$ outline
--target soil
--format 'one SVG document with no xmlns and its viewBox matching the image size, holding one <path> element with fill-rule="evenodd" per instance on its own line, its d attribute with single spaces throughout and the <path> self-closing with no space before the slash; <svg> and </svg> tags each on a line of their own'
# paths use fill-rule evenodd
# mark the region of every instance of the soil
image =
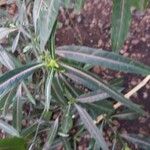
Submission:
<svg viewBox="0 0 150 150">
<path fill-rule="evenodd" d="M 61 8 L 61 16 L 60 14 L 59 19 L 61 26 L 58 31 L 56 41 L 58 46 L 63 45 L 75 44 L 104 49 L 105 50 L 111 51 L 111 42 L 110 33 L 111 21 L 112 5 L 112 1 L 108 0 L 87 0 L 82 11 L 78 14 L 76 14 L 72 11 L 65 11 Z M 150 9 L 143 11 L 145 12 L 134 10 L 132 14 L 132 21 L 129 34 L 127 39 L 124 44 L 120 52 L 123 56 L 128 57 L 143 63 L 150 66 Z M 144 116 L 132 121 L 119 121 L 119 130 L 123 132 L 143 134 L 141 135 L 150 136 L 150 93 L 150 81 L 148 84 L 132 96 L 131 99 L 135 102 L 143 106 L 146 112 Z M 124 77 L 124 86 L 125 88 L 124 93 L 126 93 L 139 83 L 143 78 L 143 77 L 131 74 L 120 73 L 103 68 L 99 66 L 96 66 L 91 70 L 102 78 L 107 81 L 113 78 L 117 78 Z"/>
</svg>

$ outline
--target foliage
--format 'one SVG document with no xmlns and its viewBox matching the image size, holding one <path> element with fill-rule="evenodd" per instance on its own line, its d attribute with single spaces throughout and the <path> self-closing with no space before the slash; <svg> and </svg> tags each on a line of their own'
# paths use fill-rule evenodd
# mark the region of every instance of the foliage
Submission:
<svg viewBox="0 0 150 150">
<path fill-rule="evenodd" d="M 26 150 L 26 141 L 25 143 L 24 139 L 20 138 L 12 137 L 14 138 L 8 138 L 1 140 L 0 141 L 0 149 L 3 150 L 15 150 L 19 149 L 22 150 Z"/>
<path fill-rule="evenodd" d="M 0 28 L 0 40 L 8 35 L 10 42 L 5 48 L 0 45 L 0 63 L 8 70 L 0 75 L 0 109 L 1 115 L 0 128 L 5 132 L 7 137 L 11 136 L 12 138 L 5 139 L 0 141 L 0 147 L 9 145 L 16 146 L 16 142 L 23 150 L 26 141 L 29 149 L 42 149 L 39 141 L 41 133 L 45 133 L 47 139 L 44 144 L 43 149 L 54 149 L 59 145 L 63 146 L 67 149 L 76 149 L 79 140 L 86 133 L 85 127 L 92 137 L 91 142 L 91 149 L 96 147 L 108 150 L 108 146 L 103 135 L 103 130 L 105 126 L 110 125 L 114 118 L 135 118 L 136 115 L 142 115 L 144 112 L 142 107 L 126 99 L 121 92 L 123 88 L 121 83 L 115 80 L 108 83 L 103 82 L 100 78 L 92 74 L 85 66 L 88 65 L 91 67 L 97 65 L 118 71 L 137 74 L 144 76 L 150 74 L 150 67 L 125 57 L 113 52 L 107 52 L 103 50 L 81 46 L 68 46 L 56 47 L 55 42 L 55 33 L 57 30 L 57 18 L 60 7 L 68 7 L 72 4 L 78 10 L 84 3 L 77 0 L 75 4 L 71 1 L 55 0 L 47 1 L 37 0 L 28 2 L 33 6 L 33 17 L 29 18 L 27 12 L 27 1 L 18 1 L 18 15 L 15 22 L 11 21 Z M 119 50 L 125 40 L 131 17 L 130 11 L 130 3 L 123 0 L 119 2 L 114 0 L 114 6 L 112 28 L 112 45 L 113 50 Z M 128 111 L 126 114 L 115 114 L 113 107 L 114 100 L 120 102 L 126 107 L 122 108 Z M 94 121 L 100 114 L 106 114 L 100 126 L 95 124 Z M 116 35 L 116 28 L 113 26 L 119 27 L 119 31 Z M 117 137 L 121 138 L 120 134 L 112 133 Z M 76 133 L 72 137 L 72 128 Z M 84 91 L 88 88 L 88 94 Z M 12 120 L 12 124 L 7 123 Z M 23 122 L 28 122 L 24 126 Z"/>
<path fill-rule="evenodd" d="M 130 8 L 134 7 L 138 9 L 143 10 L 147 7 L 149 6 L 149 0 L 131 0 L 133 1 L 127 0 L 113 0 L 113 6 L 112 21 L 111 36 L 112 46 L 112 50 L 118 52 L 122 47 L 127 36 L 128 32 L 131 22 L 131 17 L 132 9 Z"/>
</svg>

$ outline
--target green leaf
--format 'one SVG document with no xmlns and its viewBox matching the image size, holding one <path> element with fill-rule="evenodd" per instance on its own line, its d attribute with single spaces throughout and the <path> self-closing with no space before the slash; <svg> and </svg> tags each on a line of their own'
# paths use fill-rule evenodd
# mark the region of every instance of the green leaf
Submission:
<svg viewBox="0 0 150 150">
<path fill-rule="evenodd" d="M 101 114 L 110 114 L 114 112 L 113 105 L 112 107 L 113 103 L 109 101 L 101 101 L 103 102 L 99 101 L 99 102 L 91 103 L 84 104 L 84 106 L 88 111 L 90 115 L 94 118 L 98 118 L 96 117 L 99 116 Z"/>
<path fill-rule="evenodd" d="M 56 50 L 55 45 L 56 47 L 55 41 L 55 37 L 57 26 L 57 20 L 56 20 L 53 26 L 52 30 L 48 43 L 48 50 L 50 51 L 50 55 L 52 59 L 55 59 L 55 48 Z"/>
<path fill-rule="evenodd" d="M 116 118 L 122 120 L 132 120 L 139 117 L 138 116 L 136 113 L 130 112 L 125 112 L 127 113 L 116 114 L 112 116 L 112 118 Z"/>
<path fill-rule="evenodd" d="M 15 63 L 13 61 L 14 59 L 10 56 L 12 55 L 8 55 L 10 54 L 0 45 L 0 62 L 6 67 L 10 70 L 13 70 L 16 66 L 20 66 L 20 64 L 17 64 L 15 67 Z M 33 102 L 31 103 L 35 104 L 35 101 L 30 92 L 25 84 L 26 83 L 22 83 L 23 87 L 30 102 Z"/>
<path fill-rule="evenodd" d="M 25 139 L 19 138 L 13 137 L 15 138 L 9 138 L 1 139 L 0 142 L 0 149 L 3 150 L 26 150 L 27 146 L 26 148 L 26 144 L 24 140 Z"/>
<path fill-rule="evenodd" d="M 92 84 L 91 81 L 85 79 L 78 76 L 79 75 L 71 74 L 66 72 L 63 74 L 72 80 L 73 81 L 77 83 L 75 84 L 77 84 L 81 85 L 79 84 L 83 85 L 88 88 L 92 90 L 97 90 L 98 86 L 96 84 Z"/>
<path fill-rule="evenodd" d="M 15 69 L 6 73 L 2 76 L 0 78 L 0 94 L 2 94 L 4 92 L 9 90 L 16 85 L 21 81 L 26 78 L 30 75 L 37 69 L 43 66 L 43 64 L 35 63 L 37 64 L 27 65 L 26 65 L 22 67 Z"/>
<path fill-rule="evenodd" d="M 68 133 L 71 128 L 72 128 L 73 124 L 72 116 L 71 111 L 71 104 L 69 104 L 63 111 L 63 117 L 61 127 L 61 133 L 58 134 L 61 135 L 63 137 L 68 137 L 69 136 Z"/>
<path fill-rule="evenodd" d="M 113 7 L 112 20 L 111 37 L 112 43 L 112 47 L 113 51 L 118 52 L 121 48 L 122 47 L 127 36 L 131 20 L 131 11 L 130 9 L 132 5 L 132 0 L 113 0 Z"/>
<path fill-rule="evenodd" d="M 39 127 L 39 132 L 42 130 L 45 130 L 47 126 L 49 129 L 49 123 L 47 123 L 44 121 L 40 121 L 40 127 L 39 124 L 38 120 L 37 122 L 34 123 L 28 127 L 23 129 L 21 132 L 21 136 L 25 138 L 30 140 L 30 135 L 32 138 L 33 136 L 32 137 L 33 134 L 34 133 L 35 133 L 38 127 Z"/>
<path fill-rule="evenodd" d="M 7 102 L 7 97 L 9 92 L 6 91 L 4 92 L 0 95 L 0 110 L 4 110 L 4 108 L 3 108 L 5 104 L 5 101 L 7 104 L 6 100 Z"/>
<path fill-rule="evenodd" d="M 59 104 L 65 105 L 66 101 L 66 98 L 64 96 L 64 92 L 63 83 L 59 81 L 61 81 L 58 74 L 56 73 L 53 79 L 52 87 L 53 91 L 52 93 L 54 98 L 56 98 L 54 99 L 59 101 Z"/>
<path fill-rule="evenodd" d="M 43 1 L 44 0 L 36 0 L 34 1 L 33 10 L 33 20 L 35 32 L 36 32 L 37 25 L 37 21 L 39 18 L 39 16 L 41 9 Z"/>
<path fill-rule="evenodd" d="M 89 132 L 94 139 L 95 137 L 95 140 L 99 143 L 100 147 L 104 150 L 108 150 L 107 144 L 106 143 L 102 135 L 102 134 L 99 129 L 98 129 L 94 123 L 94 122 L 85 109 L 81 108 L 80 106 L 75 104 L 76 109 L 77 109 L 81 119 L 84 125 Z"/>
<path fill-rule="evenodd" d="M 82 103 L 90 103 L 98 101 L 104 100 L 110 97 L 110 95 L 108 93 L 104 92 L 101 90 L 95 90 L 97 91 L 93 91 L 89 93 L 81 95 L 80 96 L 76 98 L 76 100 Z M 119 90 L 120 91 L 123 89 Z"/>
<path fill-rule="evenodd" d="M 22 85 L 25 91 L 27 97 L 30 102 L 34 105 L 36 104 L 35 100 L 31 94 L 28 88 L 24 82 L 22 82 Z"/>
<path fill-rule="evenodd" d="M 21 27 L 23 26 L 29 26 L 29 23 L 27 15 L 27 10 L 26 6 L 25 1 L 17 1 L 18 7 L 18 18 L 17 19 L 19 27 L 23 28 Z"/>
<path fill-rule="evenodd" d="M 140 137 L 139 135 L 133 134 L 121 134 L 121 138 L 122 137 L 128 141 L 133 143 L 136 144 L 143 149 L 148 150 L 150 149 L 150 137 Z"/>
<path fill-rule="evenodd" d="M 59 119 L 57 118 L 54 123 L 50 130 L 49 134 L 48 135 L 48 140 L 44 146 L 44 149 L 43 150 L 51 149 L 50 148 L 54 140 L 57 133 L 59 123 L 58 125 L 59 121 Z"/>
<path fill-rule="evenodd" d="M 130 59 L 122 56 L 113 52 L 109 52 L 98 49 L 81 46 L 62 46 L 64 47 L 59 47 L 56 52 L 57 54 L 58 55 L 64 58 L 80 62 L 87 64 L 95 65 L 99 65 L 103 67 L 115 70 L 126 72 L 139 74 L 144 75 L 149 75 L 150 73 L 150 67 L 137 62 Z"/>
<path fill-rule="evenodd" d="M 40 17 L 38 21 L 38 27 L 40 38 L 40 44 L 41 50 L 44 50 L 46 44 L 52 32 L 53 27 L 55 23 L 59 10 L 59 9 L 61 5 L 61 1 L 63 0 L 51 0 L 49 4 L 47 4 L 47 8 L 45 7 L 42 8 L 40 13 Z"/>
<path fill-rule="evenodd" d="M 8 34 L 17 30 L 16 28 L 0 28 L 0 40 L 1 40 L 7 36 L 10 35 Z"/>
<path fill-rule="evenodd" d="M 87 80 L 91 82 L 91 84 L 94 84 L 98 86 L 99 88 L 100 89 L 107 93 L 113 98 L 117 101 L 121 102 L 123 104 L 132 110 L 138 112 L 136 113 L 140 113 L 143 114 L 143 110 L 141 109 L 139 105 L 135 104 L 131 101 L 126 99 L 124 96 L 125 95 L 123 95 L 107 84 L 102 81 L 97 79 L 86 73 L 76 68 L 69 66 L 65 64 L 61 64 L 67 71 L 68 72 L 71 74 L 75 74 L 81 78 L 84 78 L 84 80 Z"/>
<path fill-rule="evenodd" d="M 1 129 L 5 132 L 13 136 L 15 136 L 19 137 L 19 134 L 17 130 L 10 125 L 5 122 L 1 120 L 0 121 L 0 129 Z"/>
<path fill-rule="evenodd" d="M 54 74 L 54 69 L 52 69 L 47 78 L 45 88 L 45 95 L 46 99 L 45 104 L 45 110 L 48 111 L 49 111 L 50 103 L 51 97 L 52 99 L 51 92 L 52 81 Z"/>
<path fill-rule="evenodd" d="M 23 53 L 25 53 L 34 48 L 35 47 L 31 44 L 26 45 L 23 49 Z"/>
<path fill-rule="evenodd" d="M 1 99 L 0 98 L 0 103 L 2 100 L 2 104 L 4 100 L 4 105 L 1 106 L 1 102 L 0 105 L 0 109 L 2 106 L 3 113 L 2 111 L 2 116 L 5 117 L 10 106 L 14 98 L 16 90 L 15 92 L 15 90 L 11 90 L 8 94 Z"/>
<path fill-rule="evenodd" d="M 19 31 L 13 42 L 12 47 L 12 53 L 14 53 L 17 47 L 19 40 L 20 35 L 20 31 Z"/>
<path fill-rule="evenodd" d="M 149 8 L 150 6 L 150 1 L 148 0 L 144 0 L 144 9 Z"/>
<path fill-rule="evenodd" d="M 135 8 L 141 9 L 141 5 L 140 7 L 141 1 L 145 1 L 143 0 L 132 0 L 132 6 L 137 7 Z"/>
<path fill-rule="evenodd" d="M 2 64 L 10 70 L 14 69 L 15 67 L 15 66 L 11 58 L 11 57 L 5 49 L 0 45 L 0 60 L 1 64 Z"/>
<path fill-rule="evenodd" d="M 64 83 L 66 88 L 71 92 L 73 96 L 77 97 L 78 95 L 78 90 L 77 92 L 74 86 L 72 86 L 72 84 L 61 74 L 60 73 L 60 78 L 63 82 Z"/>
<path fill-rule="evenodd" d="M 75 7 L 76 11 L 80 11 L 82 8 L 84 4 L 85 0 L 76 0 L 75 5 Z"/>
<path fill-rule="evenodd" d="M 13 125 L 16 130 L 17 128 L 18 133 L 19 132 L 21 131 L 22 123 L 22 114 L 23 116 L 22 111 L 23 111 L 22 108 L 23 104 L 22 101 L 21 97 L 22 99 L 22 84 L 20 84 L 17 91 L 15 98 L 13 101 Z"/>
<path fill-rule="evenodd" d="M 136 7 L 138 9 L 143 10 L 147 8 L 150 3 L 150 1 L 148 0 L 132 0 L 132 5 Z"/>
</svg>

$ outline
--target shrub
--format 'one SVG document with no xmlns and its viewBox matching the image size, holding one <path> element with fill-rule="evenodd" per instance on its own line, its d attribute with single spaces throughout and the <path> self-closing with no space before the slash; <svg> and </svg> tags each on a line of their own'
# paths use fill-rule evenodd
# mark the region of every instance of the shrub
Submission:
<svg viewBox="0 0 150 150">
<path fill-rule="evenodd" d="M 47 140 L 44 144 L 43 149 L 54 149 L 63 143 L 65 149 L 76 149 L 78 138 L 80 137 L 88 131 L 93 139 L 90 140 L 91 150 L 95 147 L 108 150 L 108 147 L 103 136 L 103 128 L 108 125 L 111 125 L 113 118 L 118 117 L 113 106 L 114 101 L 120 102 L 125 106 L 127 113 L 123 114 L 128 116 L 143 115 L 144 111 L 140 106 L 125 98 L 121 91 L 124 89 L 118 80 L 114 80 L 109 83 L 105 83 L 98 77 L 90 72 L 89 69 L 96 65 L 115 70 L 124 72 L 137 74 L 145 76 L 150 74 L 150 67 L 128 58 L 126 58 L 115 52 L 120 49 L 126 37 L 129 26 L 130 18 L 130 14 L 125 14 L 123 21 L 118 24 L 116 19 L 119 19 L 120 16 L 115 16 L 115 11 L 120 13 L 120 9 L 121 1 L 118 3 L 114 0 L 114 11 L 112 25 L 112 44 L 114 52 L 108 52 L 101 49 L 90 48 L 85 46 L 77 46 L 73 45 L 56 47 L 55 42 L 55 34 L 57 30 L 57 17 L 60 7 L 69 6 L 70 2 L 68 1 L 55 0 L 47 1 L 35 0 L 33 6 L 33 18 L 28 19 L 26 7 L 27 3 L 19 1 L 17 2 L 19 12 L 15 22 L 10 22 L 0 28 L 0 40 L 9 34 L 10 40 L 13 44 L 5 47 L 0 46 L 0 62 L 8 70 L 0 76 L 0 99 L 1 115 L 0 128 L 7 133 L 7 136 L 13 138 L 1 140 L 0 146 L 4 147 L 8 145 L 8 143 L 14 143 L 15 147 L 17 142 L 24 150 L 27 142 L 29 149 L 41 149 L 39 142 L 38 144 L 39 135 L 44 132 L 47 136 Z M 106 114 L 102 116 L 103 120 L 101 124 L 94 123 L 93 118 L 97 118 L 100 114 Z M 120 137 L 135 139 L 133 136 L 121 135 L 118 133 L 114 133 L 115 138 Z M 81 1 L 77 1 L 76 8 L 80 8 L 82 4 Z M 115 26 L 120 26 L 120 30 L 117 36 Z M 131 5 L 127 4 L 125 11 L 130 10 Z M 25 121 L 28 121 L 27 125 L 23 125 Z M 29 110 L 25 110 L 26 106 Z M 84 91 L 87 89 L 88 93 Z M 79 121 L 81 118 L 82 122 Z"/>
</svg>

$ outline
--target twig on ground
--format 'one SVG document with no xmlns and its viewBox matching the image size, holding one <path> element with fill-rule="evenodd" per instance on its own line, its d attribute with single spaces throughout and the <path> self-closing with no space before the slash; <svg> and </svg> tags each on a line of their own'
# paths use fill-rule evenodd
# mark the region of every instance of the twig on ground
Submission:
<svg viewBox="0 0 150 150">
<path fill-rule="evenodd" d="M 147 84 L 150 79 L 150 75 L 148 75 L 148 76 L 144 78 L 141 82 L 130 91 L 126 94 L 125 95 L 124 94 L 125 98 L 129 99 L 130 97 L 144 86 Z M 103 120 L 104 119 L 104 115 L 99 115 L 101 116 L 98 116 L 95 122 L 97 124 Z M 116 104 L 115 103 L 113 107 L 115 110 L 122 106 L 122 103 L 118 102 Z"/>
</svg>

